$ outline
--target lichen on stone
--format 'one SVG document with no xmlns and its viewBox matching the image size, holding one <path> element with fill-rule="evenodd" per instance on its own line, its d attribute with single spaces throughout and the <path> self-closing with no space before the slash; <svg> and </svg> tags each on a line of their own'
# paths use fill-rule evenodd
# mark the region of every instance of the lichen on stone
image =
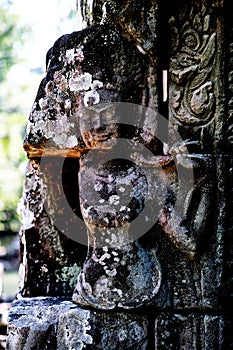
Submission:
<svg viewBox="0 0 233 350">
<path fill-rule="evenodd" d="M 46 186 L 43 181 L 42 175 L 39 169 L 37 161 L 29 161 L 26 168 L 23 194 L 18 206 L 18 211 L 22 216 L 22 225 L 25 230 L 29 229 L 33 227 L 35 223 L 35 221 L 43 211 L 43 207 L 46 197 Z"/>
</svg>

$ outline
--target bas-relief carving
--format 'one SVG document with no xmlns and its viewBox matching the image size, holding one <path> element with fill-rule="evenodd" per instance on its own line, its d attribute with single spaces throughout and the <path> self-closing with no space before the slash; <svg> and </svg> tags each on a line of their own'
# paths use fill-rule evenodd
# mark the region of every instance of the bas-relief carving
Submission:
<svg viewBox="0 0 233 350">
<path fill-rule="evenodd" d="M 216 56 L 216 33 L 212 25 L 212 19 L 206 7 L 202 5 L 201 10 L 193 7 L 189 14 L 189 22 L 184 15 L 186 21 L 182 28 L 178 27 L 179 22 L 173 16 L 170 20 L 171 40 L 171 56 L 169 80 L 169 86 L 170 96 L 169 101 L 171 126 L 168 145 L 164 145 L 164 153 L 170 156 L 167 167 L 175 163 L 177 167 L 193 170 L 195 179 L 192 190 L 183 197 L 183 202 L 179 213 L 171 201 L 161 213 L 159 220 L 164 231 L 177 248 L 192 261 L 198 254 L 198 243 L 200 236 L 204 231 L 209 218 L 211 203 L 213 196 L 213 182 L 207 173 L 212 174 L 214 170 L 214 159 L 208 155 L 193 153 L 189 155 L 186 147 L 192 146 L 197 151 L 203 145 L 200 137 L 193 140 L 193 127 L 197 129 L 204 127 L 213 119 L 215 111 L 215 95 L 216 83 L 214 77 Z M 182 126 L 191 131 L 189 139 L 185 139 L 181 142 L 174 142 L 173 129 L 178 129 L 176 125 Z M 173 189 L 173 195 L 175 199 L 180 188 L 176 178 L 176 185 Z M 190 207 L 194 209 L 190 218 Z"/>
<path fill-rule="evenodd" d="M 101 309 L 123 308 L 128 309 L 140 307 L 152 301 L 159 289 L 161 282 L 161 268 L 156 253 L 156 248 L 147 250 L 137 241 L 137 236 L 129 224 L 143 212 L 145 198 L 148 194 L 148 186 L 154 186 L 154 197 L 161 195 L 161 189 L 156 189 L 155 184 L 148 184 L 149 178 L 141 169 L 132 162 L 119 159 L 111 160 L 102 166 L 97 165 L 102 162 L 103 152 L 108 153 L 106 148 L 93 159 L 82 159 L 80 163 L 79 183 L 80 187 L 80 200 L 83 217 L 88 229 L 89 241 L 89 253 L 83 267 L 83 270 L 79 276 L 77 285 L 72 300 L 82 305 L 87 305 Z M 138 223 L 142 225 L 143 219 Z M 162 190 L 166 190 L 165 184 Z"/>
<path fill-rule="evenodd" d="M 61 155 L 63 145 L 67 149 L 72 149 L 72 157 L 81 158 L 79 176 L 81 210 L 88 232 L 89 250 L 74 292 L 73 301 L 85 307 L 109 310 L 119 308 L 128 309 L 153 305 L 165 283 L 171 292 L 170 300 L 161 306 L 174 308 L 175 314 L 158 311 L 155 317 L 155 341 L 158 348 L 181 346 L 185 348 L 208 347 L 221 346 L 223 341 L 223 318 L 212 314 L 219 301 L 214 305 L 212 301 L 216 296 L 216 281 L 221 288 L 221 238 L 216 242 L 215 233 L 211 231 L 218 222 L 213 216 L 218 212 L 212 210 L 215 198 L 215 158 L 205 154 L 187 154 L 187 145 L 199 146 L 201 141 L 198 137 L 193 140 L 185 140 L 180 143 L 171 142 L 164 146 L 164 155 L 157 155 L 157 163 L 140 157 L 139 144 L 135 143 L 134 156 L 147 172 L 141 172 L 139 166 L 129 162 L 110 162 L 102 166 L 93 161 L 86 151 L 96 149 L 100 158 L 114 146 L 114 139 L 119 137 L 117 123 L 106 112 L 107 128 L 101 129 L 103 119 L 96 120 L 96 128 L 101 128 L 96 132 L 88 127 L 89 122 L 79 107 L 96 106 L 102 102 L 120 101 L 120 91 L 114 91 L 114 84 L 108 89 L 102 80 L 94 77 L 79 66 L 85 59 L 81 46 L 67 49 L 61 61 L 64 70 L 56 72 L 44 86 L 45 93 L 33 110 L 27 131 L 37 137 L 46 124 L 46 135 L 53 140 L 51 146 L 60 147 Z M 216 99 L 216 83 L 213 78 L 215 71 L 216 36 L 215 25 L 211 26 L 211 15 L 203 5 L 200 11 L 191 10 L 189 20 L 181 28 L 175 27 L 173 17 L 171 26 L 177 33 L 173 34 L 174 46 L 170 69 L 170 96 L 172 127 L 184 127 L 190 130 L 205 128 L 214 118 Z M 157 219 L 163 236 L 159 243 L 164 242 L 171 250 L 164 247 L 146 247 L 138 240 L 130 240 L 131 233 L 126 224 L 132 222 L 143 210 L 143 202 L 146 195 L 148 186 L 154 186 L 151 196 L 155 199 L 159 194 L 158 187 L 166 194 L 167 200 Z M 73 311 L 61 318 L 58 338 L 61 344 L 81 344 L 79 332 L 82 336 L 83 318 L 78 319 L 78 333 L 75 321 L 69 330 L 70 320 L 77 317 Z M 180 182 L 178 178 L 178 171 L 194 171 L 193 187 L 179 198 Z M 131 349 L 132 332 L 136 332 L 135 312 L 133 312 L 132 330 L 128 321 L 129 333 L 125 332 L 124 324 L 119 337 L 128 337 Z M 99 338 L 92 329 L 99 328 L 98 321 L 94 320 L 90 330 L 98 340 L 98 347 L 112 347 L 110 337 L 103 336 L 105 343 L 101 346 Z M 110 336 L 115 326 L 119 331 L 119 322 L 114 313 L 105 313 L 114 317 L 115 322 L 109 331 Z M 210 245 L 200 249 L 200 236 L 204 236 L 205 243 Z M 134 199 L 133 203 L 124 200 L 125 193 L 127 198 L 133 195 Z M 146 131 L 140 137 L 147 145 Z M 156 183 L 148 174 L 157 173 Z M 82 137 L 78 140 L 76 131 L 80 129 Z M 77 115 L 81 118 L 78 123 L 72 123 Z M 151 126 L 153 122 L 149 119 L 143 124 Z M 221 232 L 221 217 L 218 224 L 220 238 Z M 42 218 L 41 225 L 46 225 L 47 221 Z M 181 207 L 175 205 L 178 198 Z M 206 308 L 212 308 L 210 316 Z M 93 311 L 98 315 L 104 315 L 104 313 Z M 91 343 L 88 333 L 87 345 Z M 63 332 L 68 334 L 64 341 Z M 105 328 L 109 321 L 103 321 Z M 30 206 L 27 210 L 30 218 Z M 146 50 L 140 48 L 144 55 Z M 30 194 L 26 189 L 25 196 Z"/>
<path fill-rule="evenodd" d="M 133 207 L 118 208 L 118 218 L 116 218 L 116 210 L 106 216 L 106 208 L 117 208 L 119 200 L 116 187 L 120 185 L 123 177 L 128 185 L 134 175 L 135 181 L 150 182 L 150 175 L 145 179 L 136 166 L 128 165 L 120 172 L 118 167 L 103 168 L 94 166 L 85 159 L 85 154 L 80 163 L 79 183 L 80 189 L 80 202 L 84 220 L 88 229 L 89 243 L 89 252 L 78 282 L 73 298 L 78 303 L 102 309 L 110 309 L 118 307 L 127 308 L 139 307 L 153 301 L 161 286 L 162 270 L 155 249 L 147 250 L 136 240 L 128 240 L 129 232 L 124 224 L 131 221 L 139 214 L 145 194 L 134 192 L 136 200 Z M 63 51 L 59 57 L 60 69 L 50 74 L 50 62 L 47 67 L 50 78 L 44 86 L 44 94 L 33 107 L 27 131 L 28 138 L 32 134 L 36 137 L 44 133 L 46 139 L 52 139 L 50 152 L 55 145 L 61 152 L 63 148 L 73 150 L 72 156 L 79 158 L 86 149 L 99 149 L 105 152 L 114 145 L 114 138 L 118 138 L 117 121 L 111 120 L 112 116 L 102 112 L 106 120 L 107 127 L 103 130 L 103 120 L 95 120 L 95 129 L 91 133 L 89 123 L 82 111 L 83 107 L 96 106 L 102 102 L 110 102 L 119 101 L 121 90 L 115 89 L 115 84 L 98 79 L 85 69 L 85 56 L 82 43 Z M 215 44 L 215 32 L 209 33 L 210 25 L 210 17 L 203 6 L 201 14 L 190 15 L 191 29 L 187 23 L 182 27 L 181 36 L 174 46 L 174 54 L 171 75 L 171 91 L 178 91 L 180 97 L 171 101 L 177 121 L 182 124 L 202 126 L 212 118 L 211 108 L 214 104 L 214 85 L 210 80 L 212 72 L 210 64 L 214 62 Z M 183 194 L 183 205 L 179 212 L 175 206 L 175 200 L 180 187 L 173 169 L 170 175 L 168 170 L 167 182 L 158 177 L 156 186 L 162 188 L 174 201 L 169 201 L 155 220 L 159 222 L 164 232 L 177 249 L 191 261 L 196 258 L 198 235 L 205 225 L 208 215 L 201 215 L 209 212 L 211 190 L 202 177 L 201 184 L 196 182 L 190 192 Z M 203 170 L 210 161 L 209 157 L 201 155 L 187 156 L 186 151 L 187 141 L 182 144 L 173 144 L 160 159 L 160 173 L 164 176 L 164 169 L 178 165 L 185 169 L 199 168 Z M 189 200 L 196 191 L 198 200 L 195 212 L 190 218 L 189 209 Z M 155 164 L 147 164 L 149 173 L 155 171 Z M 90 205 L 97 192 L 100 197 L 95 205 Z M 151 127 L 152 123 L 149 117 L 143 125 Z M 118 233 L 114 234 L 114 227 L 118 228 Z M 80 131 L 82 138 L 76 135 Z M 189 218 L 192 222 L 186 225 Z M 141 137 L 146 137 L 146 131 Z M 151 195 L 156 197 L 156 191 Z M 147 163 L 143 158 L 142 163 Z"/>
<path fill-rule="evenodd" d="M 163 281 L 162 276 L 162 268 L 156 253 L 156 248 L 148 250 L 143 247 L 129 230 L 128 224 L 143 211 L 143 202 L 147 195 L 152 196 L 154 201 L 161 199 L 161 205 L 164 205 L 161 192 L 165 193 L 172 201 L 167 200 L 167 204 L 159 213 L 154 210 L 154 223 L 159 222 L 164 232 L 172 243 L 188 260 L 192 261 L 196 258 L 198 241 L 205 228 L 206 223 L 209 219 L 212 193 L 212 188 L 205 174 L 208 167 L 210 175 L 213 171 L 211 157 L 202 155 L 172 154 L 156 157 L 157 163 L 148 161 L 140 155 L 140 143 L 136 144 L 131 157 L 137 159 L 137 164 L 143 165 L 144 175 L 135 164 L 126 164 L 121 160 L 117 162 L 110 162 L 103 167 L 97 165 L 103 161 L 103 152 L 109 152 L 108 148 L 114 147 L 114 139 L 119 136 L 116 131 L 112 134 L 106 129 L 98 133 L 92 128 L 92 132 L 82 134 L 86 144 L 93 144 L 98 151 L 95 159 L 84 156 L 80 163 L 79 183 L 80 187 L 80 200 L 83 217 L 88 229 L 89 241 L 89 253 L 78 281 L 72 300 L 79 304 L 101 309 L 123 308 L 127 309 L 141 307 L 153 302 Z M 180 206 L 176 205 L 176 200 L 183 185 L 178 178 L 177 170 L 173 170 L 180 165 L 179 172 L 192 172 L 194 166 L 200 174 L 188 190 L 182 192 L 182 198 L 179 198 Z M 85 118 L 88 114 L 83 113 L 81 130 L 85 130 L 85 126 L 90 124 Z M 181 165 L 177 164 L 176 160 L 178 156 L 182 157 Z M 132 182 L 134 182 L 133 192 L 126 189 L 132 187 Z M 133 197 L 134 204 L 126 202 Z M 101 115 L 103 125 L 107 124 Z M 157 178 L 151 175 L 157 171 Z M 190 216 L 190 202 L 193 210 Z M 190 177 L 185 174 L 183 181 Z M 95 112 L 95 118 L 99 119 L 99 115 Z M 147 186 L 150 186 L 150 193 L 147 192 Z M 146 167 L 149 173 L 144 173 Z M 193 203 L 192 196 L 197 203 Z M 139 188 L 135 184 L 140 183 Z M 91 120 L 94 125 L 98 124 Z M 109 113 L 105 113 L 107 118 Z"/>
<path fill-rule="evenodd" d="M 193 127 L 199 127 L 207 125 L 213 119 L 215 111 L 215 99 L 216 81 L 214 77 L 215 69 L 216 43 L 216 35 L 215 28 L 211 14 L 203 3 L 200 7 L 192 7 L 182 27 L 179 29 L 179 20 L 174 17 L 170 18 L 171 36 L 171 50 L 170 73 L 170 109 L 171 117 L 175 119 L 174 124 Z"/>
<path fill-rule="evenodd" d="M 118 165 L 102 168 L 95 167 L 97 162 L 88 164 L 84 156 L 80 163 L 79 183 L 80 189 L 80 201 L 83 217 L 88 229 L 89 239 L 89 252 L 82 271 L 79 276 L 73 299 L 77 303 L 103 309 L 140 307 L 152 301 L 158 292 L 161 282 L 161 267 L 156 254 L 156 249 L 145 250 L 138 241 L 129 239 L 130 234 L 125 223 L 132 221 L 143 209 L 143 201 L 146 195 L 146 187 L 150 177 L 142 174 L 135 165 L 130 164 L 124 165 L 121 161 Z M 91 122 L 82 111 L 84 107 L 88 107 L 90 98 L 93 105 L 97 105 L 105 94 L 102 81 L 93 80 L 91 74 L 82 71 L 80 64 L 84 59 L 83 50 L 79 48 L 66 50 L 63 60 L 63 72 L 69 67 L 68 74 L 62 74 L 62 71 L 55 71 L 53 78 L 45 85 L 45 97 L 39 99 L 39 106 L 32 110 L 33 122 L 37 122 L 34 132 L 43 125 L 38 120 L 41 115 L 46 122 L 46 137 L 51 137 L 57 146 L 77 147 L 76 156 L 79 157 L 77 142 L 73 123 L 64 123 L 64 118 L 71 118 L 77 112 L 79 116 L 79 126 L 84 144 L 87 149 L 99 149 L 105 152 L 114 145 L 114 138 L 118 138 L 117 120 L 113 120 L 113 116 L 101 110 L 99 114 L 88 116 L 92 118 Z M 196 248 L 195 237 L 181 226 L 181 219 L 178 214 L 173 212 L 171 207 L 167 207 L 161 214 L 160 222 L 168 236 L 178 249 L 191 259 L 194 258 Z M 140 184 L 139 188 L 135 187 L 133 193 L 127 193 L 126 197 L 133 196 L 134 202 L 124 206 L 117 208 L 120 201 L 116 187 L 120 186 L 125 192 L 125 187 L 132 186 L 131 182 Z M 161 164 L 172 162 L 174 158 L 170 155 L 158 158 Z M 153 187 L 162 187 L 165 194 L 168 188 L 162 181 L 158 184 L 149 184 Z M 152 190 L 151 195 L 159 198 L 162 194 Z M 152 122 L 147 117 L 146 126 L 150 127 Z M 152 171 L 155 164 L 150 164 L 148 174 Z M 97 202 L 92 204 L 97 191 L 98 195 Z M 146 137 L 146 129 L 141 135 Z M 74 144 L 70 144 L 70 139 L 74 140 Z M 101 113 L 101 120 L 97 119 Z M 112 206 L 115 210 L 111 214 Z M 56 115 L 50 114 L 56 111 Z M 117 227 L 117 233 L 113 231 Z M 70 95 L 66 92 L 71 91 Z"/>
<path fill-rule="evenodd" d="M 82 212 L 89 231 L 89 255 L 79 278 L 78 291 L 78 296 L 73 298 L 80 303 L 98 308 L 107 309 L 118 307 L 130 308 L 143 305 L 145 301 L 150 301 L 158 291 L 161 281 L 161 271 L 155 250 L 147 251 L 136 241 L 127 239 L 128 233 L 123 226 L 121 233 L 115 234 L 108 227 L 106 220 L 110 221 L 111 226 L 114 220 L 117 228 L 125 221 L 132 220 L 142 206 L 142 200 L 140 192 L 140 184 L 145 193 L 146 180 L 132 164 L 124 169 L 124 174 L 119 174 L 117 169 L 94 169 L 85 164 L 85 157 L 80 163 L 79 186 Z M 89 121 L 81 110 L 91 106 L 98 106 L 99 102 L 113 102 L 119 100 L 124 91 L 124 82 L 117 80 L 111 81 L 108 76 L 107 81 L 94 78 L 94 73 L 86 70 L 89 63 L 92 69 L 92 63 L 85 62 L 84 47 L 78 43 L 75 47 L 70 46 L 65 50 L 55 51 L 57 61 L 52 53 L 48 58 L 47 77 L 42 83 L 30 115 L 25 140 L 25 148 L 31 158 L 38 156 L 65 156 L 69 150 L 69 156 L 78 158 L 88 150 L 97 149 L 106 150 L 112 147 L 117 136 L 117 123 L 111 114 L 100 111 L 101 119 L 94 119 L 94 127 L 92 131 L 93 115 Z M 105 193 L 103 200 L 109 199 L 109 204 L 115 205 L 117 201 L 117 194 L 110 195 L 115 186 L 127 184 L 130 180 L 139 184 L 133 194 L 134 200 L 129 207 L 121 205 L 118 209 L 118 223 L 115 215 L 103 215 L 104 203 L 99 203 L 91 210 L 87 210 L 85 200 L 90 199 L 95 191 L 95 182 L 102 180 L 106 188 L 113 187 L 109 194 Z M 120 78 L 120 69 L 124 71 L 125 67 L 116 65 L 114 73 Z M 103 240 L 106 233 L 106 242 L 99 247 L 98 237 Z M 108 183 L 110 177 L 114 177 L 116 182 Z M 102 231 L 96 234 L 95 229 L 100 227 Z M 100 220 L 105 218 L 105 227 Z M 47 201 L 51 201 L 51 196 L 47 195 Z M 108 250 L 107 239 L 111 242 Z M 102 288 L 105 288 L 105 293 L 101 295 Z M 136 79 L 141 79 L 138 71 Z M 127 82 L 125 90 L 128 86 L 133 82 Z M 56 192 L 52 189 L 52 197 Z M 89 282 L 89 275 L 93 276 Z M 122 177 L 126 179 L 121 183 Z M 86 183 L 87 178 L 91 184 Z M 132 98 L 131 92 L 128 98 Z M 102 75 L 102 71 L 97 73 Z M 114 245 L 114 249 L 110 247 Z"/>
<path fill-rule="evenodd" d="M 170 151 L 176 159 L 177 164 L 192 169 L 194 173 L 194 186 L 188 207 L 184 204 L 184 220 L 179 220 L 175 210 L 165 218 L 164 230 L 169 235 L 173 234 L 179 236 L 179 231 L 186 232 L 187 236 L 194 238 L 195 256 L 196 263 L 191 268 L 194 274 L 196 299 L 194 305 L 200 307 L 218 307 L 219 277 L 221 275 L 222 263 L 221 249 L 217 248 L 222 244 L 221 228 L 216 232 L 217 218 L 211 219 L 217 204 L 217 183 L 214 175 L 221 166 L 221 159 L 206 153 L 213 153 L 215 133 L 221 134 L 221 129 L 217 122 L 221 117 L 219 100 L 221 87 L 217 79 L 220 75 L 219 64 L 219 47 L 217 40 L 220 30 L 217 23 L 214 11 L 203 4 L 199 6 L 194 1 L 189 7 L 188 3 L 179 13 L 179 17 L 170 19 L 171 41 L 171 54 L 169 72 L 169 116 L 170 120 L 169 141 Z M 183 137 L 182 143 L 174 143 L 173 133 L 175 128 Z M 192 153 L 183 157 L 185 146 Z M 176 295 L 182 295 L 180 285 Z M 212 243 L 208 250 L 207 243 L 211 241 Z M 178 305 L 183 304 L 178 300 Z"/>
</svg>

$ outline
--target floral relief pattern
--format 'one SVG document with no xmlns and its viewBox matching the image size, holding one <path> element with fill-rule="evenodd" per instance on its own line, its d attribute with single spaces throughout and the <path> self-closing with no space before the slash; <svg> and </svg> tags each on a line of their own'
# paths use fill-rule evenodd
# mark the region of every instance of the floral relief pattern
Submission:
<svg viewBox="0 0 233 350">
<path fill-rule="evenodd" d="M 216 32 L 212 30 L 211 17 L 207 12 L 206 7 L 202 5 L 201 11 L 193 7 L 189 14 L 189 19 L 185 22 L 180 31 L 177 29 L 179 28 L 174 17 L 170 18 L 170 23 L 172 35 L 172 55 L 170 63 L 170 108 L 172 116 L 177 120 L 178 124 L 198 126 L 205 125 L 212 120 L 214 114 L 215 98 L 215 83 L 213 77 L 214 65 L 216 50 Z"/>
</svg>

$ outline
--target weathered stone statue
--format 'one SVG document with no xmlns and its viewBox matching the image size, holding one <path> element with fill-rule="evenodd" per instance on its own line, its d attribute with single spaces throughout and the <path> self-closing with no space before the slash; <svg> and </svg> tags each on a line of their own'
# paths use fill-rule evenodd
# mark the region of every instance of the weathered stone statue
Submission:
<svg viewBox="0 0 233 350">
<path fill-rule="evenodd" d="M 230 349 L 232 345 L 231 329 L 232 319 L 229 311 L 232 280 L 232 216 L 229 210 L 232 198 L 232 70 L 232 51 L 233 33 L 228 2 L 212 0 L 194 1 L 110 1 L 79 1 L 88 28 L 59 38 L 47 54 L 47 73 L 41 83 L 29 117 L 24 143 L 24 148 L 29 158 L 21 207 L 22 213 L 20 283 L 19 292 L 9 315 L 8 349 L 144 349 Z"/>
<path fill-rule="evenodd" d="M 140 307 L 153 300 L 158 291 L 161 281 L 161 268 L 155 253 L 146 251 L 130 231 L 130 223 L 138 213 L 143 210 L 143 202 L 147 192 L 147 181 L 146 177 L 135 164 L 121 160 L 110 161 L 100 168 L 96 168 L 96 159 L 87 161 L 84 159 L 80 167 L 79 179 L 81 208 L 84 220 L 88 228 L 89 234 L 89 253 L 83 269 L 78 278 L 78 282 L 73 300 L 79 304 L 93 307 L 99 309 L 110 309 L 119 308 L 130 309 Z M 96 273 L 92 274 L 94 269 Z M 124 201 L 126 205 L 122 205 Z"/>
</svg>

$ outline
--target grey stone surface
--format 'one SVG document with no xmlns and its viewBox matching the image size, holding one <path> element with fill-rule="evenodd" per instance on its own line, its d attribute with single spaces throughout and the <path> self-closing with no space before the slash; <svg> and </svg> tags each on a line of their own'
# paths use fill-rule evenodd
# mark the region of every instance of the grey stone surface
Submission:
<svg viewBox="0 0 233 350">
<path fill-rule="evenodd" d="M 77 350 L 86 349 L 146 349 L 148 321 L 146 315 L 141 315 L 117 313 L 104 313 L 98 314 L 97 312 L 83 309 L 71 302 L 60 298 L 50 297 L 39 297 L 35 298 L 23 298 L 14 302 L 9 315 L 9 321 L 7 347 L 8 350 L 55 349 L 64 350 L 73 349 Z"/>
<path fill-rule="evenodd" d="M 204 350 L 227 349 L 232 347 L 232 318 L 230 312 L 232 301 L 232 125 L 232 49 L 233 35 L 229 1 L 204 0 L 200 1 L 112 1 L 107 2 L 105 16 L 101 19 L 102 2 L 93 1 L 94 15 L 89 19 L 90 1 L 81 1 L 84 21 L 95 25 L 58 39 L 47 55 L 47 73 L 41 84 L 30 114 L 24 144 L 29 159 L 22 202 L 23 219 L 21 241 L 20 295 L 30 297 L 14 302 L 9 318 L 8 349 L 150 349 Z M 147 193 L 153 225 L 142 235 L 133 240 L 125 225 L 141 213 Z M 117 108 L 108 109 L 103 106 L 119 102 L 140 106 L 142 113 L 131 109 L 132 121 L 125 127 Z M 116 139 L 127 138 L 127 145 L 116 163 L 111 159 L 103 167 L 101 161 L 113 153 Z M 130 194 L 134 201 L 120 207 L 118 186 L 124 183 L 125 187 L 132 187 Z M 161 192 L 165 195 L 160 212 L 156 212 L 153 200 L 158 197 L 161 202 Z M 143 112 L 143 108 L 164 114 L 169 123 L 162 123 L 156 114 Z M 123 162 L 124 154 L 130 155 L 131 164 Z M 168 81 L 162 79 L 162 71 L 168 72 Z M 165 136 L 162 141 L 157 136 L 162 129 Z M 155 156 L 145 157 L 145 148 Z M 75 304 L 67 300 L 73 294 Z M 168 100 L 165 91 L 166 82 L 168 86 Z"/>
</svg>

